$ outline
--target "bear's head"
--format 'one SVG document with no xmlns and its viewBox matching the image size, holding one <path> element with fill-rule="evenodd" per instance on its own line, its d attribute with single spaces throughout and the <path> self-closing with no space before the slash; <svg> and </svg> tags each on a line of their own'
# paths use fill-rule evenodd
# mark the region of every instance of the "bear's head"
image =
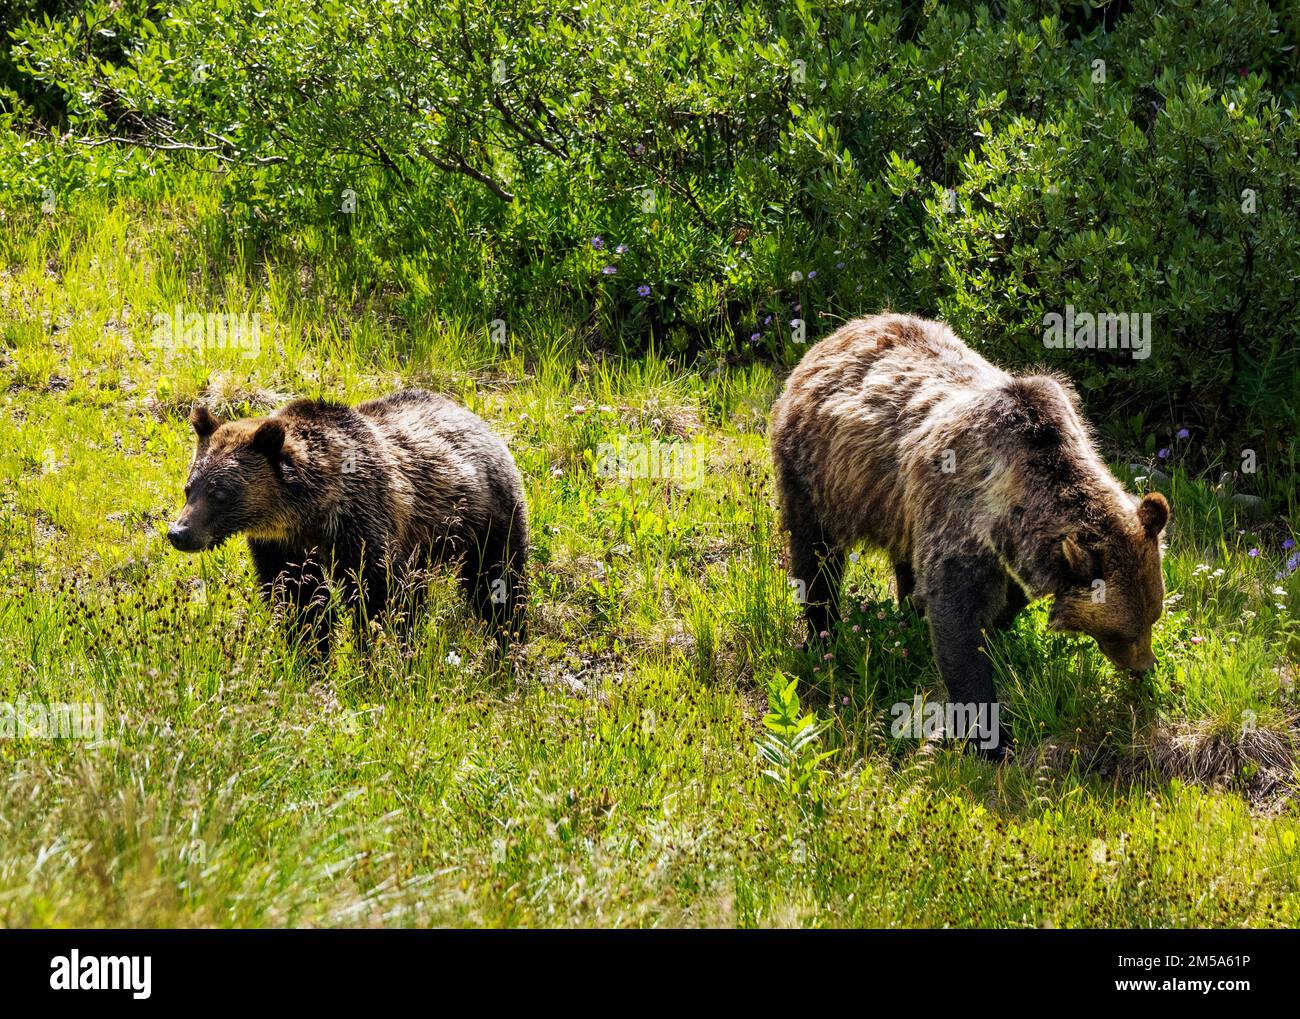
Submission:
<svg viewBox="0 0 1300 1019">
<path fill-rule="evenodd" d="M 239 532 L 259 540 L 276 540 L 285 537 L 292 523 L 284 489 L 293 472 L 293 448 L 283 420 L 275 417 L 248 418 L 221 423 L 204 407 L 196 407 L 189 418 L 197 436 L 197 447 L 185 488 L 186 503 L 177 520 L 168 527 L 168 538 L 175 548 L 184 552 L 201 552 L 215 547 Z"/>
<path fill-rule="evenodd" d="M 1061 541 L 1058 553 L 1059 585 L 1049 617 L 1050 630 L 1085 633 L 1095 639 L 1103 653 L 1116 667 L 1142 673 L 1156 664 L 1151 644 L 1152 627 L 1162 613 L 1164 600 L 1160 536 L 1170 517 L 1170 508 L 1163 495 L 1149 492 L 1128 512 L 1123 512 L 1098 532 L 1069 534 Z"/>
</svg>

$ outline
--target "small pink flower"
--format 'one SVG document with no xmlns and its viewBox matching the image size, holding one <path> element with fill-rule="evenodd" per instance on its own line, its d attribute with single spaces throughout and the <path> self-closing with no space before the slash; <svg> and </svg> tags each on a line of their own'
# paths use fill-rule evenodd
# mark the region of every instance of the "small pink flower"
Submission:
<svg viewBox="0 0 1300 1019">
<path fill-rule="evenodd" d="M 842 704 L 846 706 L 849 704 L 849 696 L 842 696 Z"/>
<path fill-rule="evenodd" d="M 827 652 L 823 657 L 823 661 L 832 661 L 834 657 L 833 653 Z"/>
<path fill-rule="evenodd" d="M 901 657 L 906 658 L 908 655 L 908 651 L 905 647 L 900 651 Z"/>
<path fill-rule="evenodd" d="M 1190 638 L 1190 642 L 1194 645 L 1198 645 L 1204 642 L 1204 638 L 1200 636 L 1194 636 Z"/>
<path fill-rule="evenodd" d="M 828 631 L 824 630 L 819 633 L 819 638 L 826 638 L 829 636 Z"/>
</svg>

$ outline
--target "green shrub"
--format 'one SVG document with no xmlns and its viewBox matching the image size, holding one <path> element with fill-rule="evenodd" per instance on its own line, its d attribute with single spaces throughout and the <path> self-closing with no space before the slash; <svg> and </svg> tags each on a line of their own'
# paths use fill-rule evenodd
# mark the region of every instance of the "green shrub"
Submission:
<svg viewBox="0 0 1300 1019">
<path fill-rule="evenodd" d="M 234 240 L 349 258 L 362 282 L 400 293 L 404 311 L 481 323 L 558 312 L 581 324 L 592 346 L 635 351 L 649 346 L 728 357 L 761 356 L 790 362 L 841 319 L 887 306 L 945 317 L 992 358 L 1014 365 L 1045 363 L 1074 377 L 1095 415 L 1150 438 L 1176 425 L 1197 425 L 1209 438 L 1295 457 L 1298 366 L 1293 308 L 1300 256 L 1294 237 L 1297 203 L 1296 49 L 1300 4 L 1234 0 L 969 4 L 965 2 L 697 4 L 681 0 L 590 0 L 560 9 L 539 0 L 269 4 L 256 0 L 185 0 L 164 4 L 92 4 L 81 13 L 30 19 L 14 29 L 8 137 L 0 147 L 0 177 L 27 198 L 46 187 L 123 186 L 141 167 L 102 159 L 104 139 L 120 138 L 152 155 L 149 170 L 185 161 L 223 170 L 225 216 Z M 1152 355 L 1045 348 L 1044 317 L 1069 305 L 1084 311 L 1152 314 Z M 83 143 L 80 156 L 47 129 L 62 125 Z M 60 100 L 41 109 L 27 100 L 54 91 Z"/>
</svg>

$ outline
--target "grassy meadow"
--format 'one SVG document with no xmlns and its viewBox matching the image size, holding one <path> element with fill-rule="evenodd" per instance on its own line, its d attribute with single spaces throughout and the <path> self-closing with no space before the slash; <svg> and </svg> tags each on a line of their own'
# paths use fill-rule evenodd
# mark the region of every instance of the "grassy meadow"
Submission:
<svg viewBox="0 0 1300 1019">
<path fill-rule="evenodd" d="M 885 561 L 867 550 L 851 565 L 845 624 L 828 659 L 802 651 L 799 610 L 787 586 L 764 430 L 784 370 L 764 362 L 601 355 L 584 342 L 584 325 L 559 314 L 510 322 L 502 345 L 471 306 L 413 318 L 381 289 L 356 287 L 328 235 L 304 228 L 271 257 L 254 257 L 211 226 L 219 211 L 205 189 L 158 186 L 132 200 L 74 196 L 51 213 L 7 207 L 0 230 L 0 701 L 102 703 L 102 739 L 0 739 L 0 923 L 8 926 L 477 925 L 500 926 L 1295 926 L 1300 923 L 1300 826 L 1294 801 L 1300 574 L 1295 572 L 1296 466 L 1260 454 L 1269 512 L 1248 520 L 1217 490 L 1219 471 L 1184 472 L 1176 444 L 1153 473 L 1130 448 L 1106 447 L 1116 471 L 1136 490 L 1159 483 L 1175 508 L 1165 565 L 1169 602 L 1155 633 L 1159 666 L 1140 687 L 1116 673 L 1090 641 L 1046 633 L 1042 604 L 989 644 L 1015 754 L 998 767 L 956 748 L 890 736 L 890 705 L 941 691 L 923 624 L 898 610 Z M 454 394 L 506 437 L 525 478 L 533 529 L 531 643 L 503 670 L 450 584 L 439 584 L 412 648 L 382 635 L 372 656 L 360 657 L 343 630 L 327 672 L 315 669 L 286 642 L 257 594 L 243 541 L 194 558 L 172 551 L 162 532 L 177 510 L 194 439 L 185 417 L 199 397 L 230 414 L 261 413 L 296 395 L 364 399 L 407 385 Z M 185 311 L 258 314 L 258 352 L 157 346 L 154 315 Z M 687 456 L 699 477 L 603 477 L 600 445 L 622 440 Z"/>
</svg>

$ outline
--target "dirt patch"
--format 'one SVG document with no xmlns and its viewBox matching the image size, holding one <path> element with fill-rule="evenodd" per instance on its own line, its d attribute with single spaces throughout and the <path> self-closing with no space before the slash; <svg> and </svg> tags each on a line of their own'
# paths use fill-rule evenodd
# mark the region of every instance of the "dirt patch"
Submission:
<svg viewBox="0 0 1300 1019">
<path fill-rule="evenodd" d="M 1215 790 L 1231 790 L 1245 797 L 1253 813 L 1275 816 L 1300 793 L 1295 770 L 1300 759 L 1300 717 L 1290 719 L 1284 728 L 1257 728 L 1231 734 L 1206 723 L 1168 722 L 1159 724 L 1145 745 L 1135 745 L 1128 754 L 1120 755 L 1114 749 L 1079 745 L 1050 740 L 1016 753 L 1015 762 L 1027 771 L 1043 766 L 1053 771 L 1068 771 L 1073 765 L 1117 782 L 1140 782 L 1155 776 L 1163 780 L 1177 779 Z"/>
<path fill-rule="evenodd" d="M 606 682 L 621 683 L 626 676 L 626 663 L 620 656 L 613 654 L 569 655 L 559 660 L 547 663 L 537 670 L 536 677 L 543 685 L 559 689 L 573 696 L 594 698 L 598 703 L 603 703 L 607 695 L 605 689 Z"/>
<path fill-rule="evenodd" d="M 704 430 L 704 423 L 697 407 L 689 404 L 670 404 L 653 397 L 638 406 L 624 406 L 622 410 L 623 420 L 627 421 L 631 430 L 645 430 L 657 438 L 689 441 Z"/>
<path fill-rule="evenodd" d="M 169 417 L 187 417 L 196 401 L 201 403 L 220 419 L 225 420 L 246 416 L 250 411 L 254 414 L 266 414 L 287 403 L 293 398 L 289 395 L 250 383 L 227 372 L 212 374 L 208 382 L 196 396 L 179 393 L 163 396 L 156 394 L 147 397 L 144 403 L 145 409 L 159 421 Z"/>
</svg>

